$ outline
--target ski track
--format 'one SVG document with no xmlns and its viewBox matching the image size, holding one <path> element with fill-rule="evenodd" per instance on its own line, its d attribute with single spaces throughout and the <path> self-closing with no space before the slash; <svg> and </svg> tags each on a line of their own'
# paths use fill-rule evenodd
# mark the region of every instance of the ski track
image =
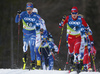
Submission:
<svg viewBox="0 0 100 74">
<path fill-rule="evenodd" d="M 59 71 L 60 70 L 30 70 L 29 72 L 29 69 L 21 70 L 23 69 L 0 69 L 0 74 L 69 74 L 68 72 L 68 69 L 67 71 L 63 70 Z M 100 74 L 100 72 L 80 72 L 82 73 L 78 73 L 81 74 Z M 74 71 L 70 73 L 71 74 L 78 74 L 76 73 L 78 72 Z"/>
</svg>

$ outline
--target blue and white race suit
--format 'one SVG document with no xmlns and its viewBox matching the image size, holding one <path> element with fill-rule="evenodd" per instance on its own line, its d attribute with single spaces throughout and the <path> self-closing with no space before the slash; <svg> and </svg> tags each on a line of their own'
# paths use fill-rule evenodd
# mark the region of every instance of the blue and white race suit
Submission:
<svg viewBox="0 0 100 74">
<path fill-rule="evenodd" d="M 41 60 L 41 57 L 39 53 L 39 47 L 41 43 L 41 41 L 40 30 L 37 30 L 36 33 L 36 47 L 35 45 L 36 52 L 37 60 Z M 41 20 L 40 29 L 43 29 L 46 33 L 47 30 L 45 24 L 45 22 L 42 18 Z"/>
<path fill-rule="evenodd" d="M 21 20 L 22 20 L 23 26 L 23 52 L 27 52 L 28 46 L 29 45 L 30 46 L 30 50 L 31 52 L 30 53 L 31 57 L 31 61 L 34 61 L 35 59 L 35 51 L 34 53 L 36 39 L 36 30 L 39 29 L 40 29 L 40 24 L 41 20 L 40 22 L 41 18 L 38 14 L 37 14 L 33 12 L 30 14 L 27 13 L 27 11 L 23 11 L 23 13 L 22 11 L 20 15 L 16 15 L 15 22 L 17 23 Z M 19 18 L 20 18 L 20 19 L 19 20 Z"/>
</svg>

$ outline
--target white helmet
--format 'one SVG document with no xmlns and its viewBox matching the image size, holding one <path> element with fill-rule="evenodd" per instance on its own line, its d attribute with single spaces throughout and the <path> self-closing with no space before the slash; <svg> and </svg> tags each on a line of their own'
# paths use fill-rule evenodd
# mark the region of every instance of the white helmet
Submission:
<svg viewBox="0 0 100 74">
<path fill-rule="evenodd" d="M 31 12 L 34 12 L 38 14 L 38 12 L 37 8 L 33 8 L 33 11 Z"/>
</svg>

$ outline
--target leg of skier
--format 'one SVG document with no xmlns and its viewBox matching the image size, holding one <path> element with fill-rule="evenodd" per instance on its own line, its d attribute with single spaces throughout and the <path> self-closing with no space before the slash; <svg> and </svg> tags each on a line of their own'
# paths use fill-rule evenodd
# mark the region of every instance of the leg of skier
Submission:
<svg viewBox="0 0 100 74">
<path fill-rule="evenodd" d="M 42 62 L 42 69 L 45 70 L 46 70 L 45 59 L 43 55 L 41 60 Z"/>
<path fill-rule="evenodd" d="M 30 40 L 30 51 L 31 61 L 33 71 L 35 68 L 35 50 L 34 52 L 35 47 L 35 43 L 36 37 L 33 35 L 31 35 Z"/>
<path fill-rule="evenodd" d="M 37 69 L 40 69 L 41 65 L 41 60 L 40 51 L 39 47 L 41 43 L 40 42 L 40 37 L 39 39 L 37 35 L 36 40 L 36 48 L 35 46 L 36 51 L 36 55 L 37 65 Z"/>
<path fill-rule="evenodd" d="M 42 49 L 42 55 L 44 56 L 46 69 L 48 68 L 49 64 L 49 48 L 47 47 L 43 48 Z"/>
<path fill-rule="evenodd" d="M 90 52 L 91 48 L 90 42 L 88 42 L 88 60 L 87 64 L 88 68 L 88 71 L 92 71 L 91 64 Z"/>
<path fill-rule="evenodd" d="M 83 63 L 84 67 L 83 71 L 87 71 L 87 67 L 88 57 L 88 49 L 86 45 L 85 47 L 84 54 Z"/>
<path fill-rule="evenodd" d="M 81 69 L 82 71 L 84 67 L 83 64 L 83 60 L 84 54 L 85 44 L 84 37 L 81 36 L 81 46 L 79 51 L 80 57 L 80 61 Z"/>
<path fill-rule="evenodd" d="M 22 58 L 24 65 L 23 64 L 23 69 L 25 69 L 27 60 L 28 60 L 27 56 L 28 44 L 28 39 L 29 41 L 28 36 L 29 35 L 23 34 L 23 58 Z"/>
<path fill-rule="evenodd" d="M 74 65 L 73 59 L 74 61 L 74 45 L 75 41 L 71 38 L 73 37 L 68 37 L 68 45 L 69 53 L 70 61 L 71 65 L 70 63 L 70 68 L 69 72 L 74 70 L 75 66 Z"/>
<path fill-rule="evenodd" d="M 77 37 L 75 41 L 74 52 L 75 53 L 74 56 L 74 62 L 77 67 L 78 71 L 77 69 L 78 74 L 81 70 L 80 61 L 80 56 L 79 51 L 81 44 L 81 36 L 80 36 L 78 37 Z"/>
<path fill-rule="evenodd" d="M 50 55 L 49 60 L 49 70 L 53 70 L 54 60 L 52 55 Z"/>
<path fill-rule="evenodd" d="M 40 47 L 36 47 L 36 55 L 37 65 L 37 69 L 40 69 L 41 65 L 41 57 L 39 51 L 41 51 L 37 49 Z"/>
</svg>

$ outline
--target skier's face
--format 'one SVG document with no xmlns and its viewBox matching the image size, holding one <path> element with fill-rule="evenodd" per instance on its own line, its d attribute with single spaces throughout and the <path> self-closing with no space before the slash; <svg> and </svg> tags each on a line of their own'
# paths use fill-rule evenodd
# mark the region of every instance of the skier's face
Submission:
<svg viewBox="0 0 100 74">
<path fill-rule="evenodd" d="M 33 9 L 29 7 L 26 8 L 28 14 L 31 14 Z"/>
<path fill-rule="evenodd" d="M 73 12 L 72 13 L 71 12 L 72 18 L 76 19 L 78 15 L 78 13 L 77 12 Z"/>
<path fill-rule="evenodd" d="M 40 34 L 43 34 L 43 32 L 40 32 Z"/>
</svg>

